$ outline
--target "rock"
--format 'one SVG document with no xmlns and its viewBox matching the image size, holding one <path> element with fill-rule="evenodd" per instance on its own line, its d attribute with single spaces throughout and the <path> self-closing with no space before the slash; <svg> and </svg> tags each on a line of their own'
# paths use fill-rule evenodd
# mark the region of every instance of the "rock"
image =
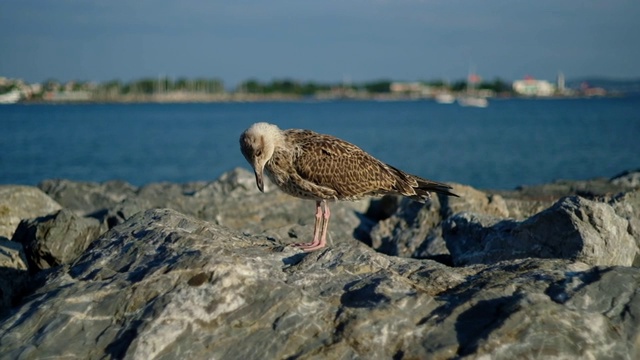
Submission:
<svg viewBox="0 0 640 360">
<path fill-rule="evenodd" d="M 0 238 L 3 237 L 10 239 L 21 220 L 46 215 L 61 209 L 61 206 L 40 190 L 34 187 L 9 185 L 0 185 Z"/>
<path fill-rule="evenodd" d="M 54 214 L 29 220 L 23 220 L 19 225 L 13 237 L 12 241 L 21 243 L 24 247 L 27 259 L 32 270 L 45 269 L 63 264 L 69 263 L 77 258 L 89 245 L 95 239 L 105 230 L 97 219 L 80 217 L 70 210 L 63 209 Z"/>
<path fill-rule="evenodd" d="M 182 184 L 162 183 L 151 184 L 138 188 L 122 182 L 92 183 L 75 183 L 65 180 L 45 181 L 40 186 L 80 214 L 88 214 L 106 223 L 109 228 L 121 223 L 137 212 L 152 208 L 170 208 L 182 213 L 242 231 L 247 234 L 260 234 L 285 241 L 295 242 L 306 241 L 312 237 L 313 219 L 313 202 L 296 199 L 282 193 L 267 182 L 264 195 L 256 188 L 253 174 L 242 168 L 237 168 L 223 175 L 214 182 L 198 182 Z M 431 204 L 424 207 L 400 197 L 387 196 L 381 199 L 367 200 L 354 203 L 343 202 L 332 204 L 332 218 L 329 243 L 353 236 L 379 251 L 391 255 L 407 257 L 437 259 L 447 264 L 451 263 L 449 251 L 442 236 L 442 221 L 462 211 L 484 214 L 498 218 L 526 219 L 551 206 L 558 199 L 553 196 L 566 193 L 605 194 L 621 187 L 606 179 L 571 182 L 561 180 L 554 183 L 507 192 L 482 192 L 467 186 L 454 184 L 454 190 L 461 198 L 434 198 Z"/>
<path fill-rule="evenodd" d="M 398 209 L 404 199 L 404 197 L 397 195 L 386 195 L 380 198 L 375 198 L 370 201 L 369 207 L 364 215 L 368 218 L 374 220 L 375 222 L 387 219 L 393 215 Z"/>
<path fill-rule="evenodd" d="M 3 239 L 0 238 L 0 268 L 8 268 L 20 270 L 27 270 L 27 259 L 22 244 L 20 243 Z"/>
<path fill-rule="evenodd" d="M 449 255 L 448 251 L 438 234 L 433 231 L 442 219 L 440 212 L 441 210 L 439 198 L 435 196 L 430 202 L 423 204 L 407 199 L 402 199 L 395 213 L 389 218 L 379 221 L 373 228 L 370 234 L 371 246 L 376 250 L 385 254 L 396 256 L 423 258 Z"/>
<path fill-rule="evenodd" d="M 635 287 L 639 280 L 640 270 L 633 268 L 592 268 L 580 263 L 564 263 L 558 260 L 532 260 L 506 262 L 486 267 L 473 276 L 473 280 L 465 282 L 438 297 L 445 302 L 420 321 L 426 325 L 436 329 L 429 334 L 431 339 L 422 343 L 429 344 L 428 352 L 418 348 L 403 354 L 409 358 L 479 358 L 502 359 L 540 358 L 593 359 L 609 358 L 618 359 L 636 359 L 639 354 L 637 339 L 640 334 L 635 320 L 630 320 L 640 312 L 640 294 Z"/>
<path fill-rule="evenodd" d="M 243 168 L 236 168 L 212 182 L 196 182 L 180 184 L 168 183 L 155 183 L 136 188 L 126 183 L 120 182 L 93 183 L 73 182 L 66 180 L 50 180 L 42 182 L 39 186 L 64 205 L 78 214 L 91 216 L 103 222 L 110 228 L 121 223 L 137 212 L 154 208 L 170 208 L 184 214 L 189 215 L 250 234 L 262 234 L 279 239 L 289 239 L 289 242 L 306 242 L 312 240 L 315 210 L 313 202 L 294 198 L 283 193 L 265 180 L 266 193 L 262 193 L 256 188 L 254 175 Z M 368 236 L 368 230 L 372 225 L 361 214 L 367 210 L 369 200 L 353 202 L 339 202 L 331 205 L 332 216 L 328 242 L 342 241 L 344 233 L 350 239 L 355 231 L 362 237 Z"/>
<path fill-rule="evenodd" d="M 614 186 L 605 178 L 594 179 L 581 181 L 567 180 L 558 180 L 551 183 L 537 185 L 517 187 L 516 192 L 519 197 L 523 197 L 528 199 L 549 200 L 572 195 L 579 195 L 592 198 L 599 195 L 617 192 L 623 188 Z"/>
<path fill-rule="evenodd" d="M 198 213 L 203 206 L 206 206 L 205 201 L 208 199 L 197 199 L 194 195 L 198 190 L 206 186 L 207 182 L 197 182 L 193 183 L 185 183 L 181 184 L 169 183 L 155 183 L 146 185 L 140 188 L 136 195 L 137 198 L 150 203 L 153 208 L 170 208 L 185 214 L 194 215 Z"/>
<path fill-rule="evenodd" d="M 576 195 L 592 200 L 601 201 L 621 193 L 624 193 L 640 189 L 640 171 L 626 171 L 610 179 L 604 178 L 598 178 L 586 180 L 558 180 L 551 183 L 531 186 L 522 186 L 512 191 L 502 191 L 490 190 L 489 193 L 500 195 L 504 198 L 509 212 L 508 217 L 513 219 L 522 220 L 534 215 L 555 203 L 559 198 L 567 196 Z"/>
<path fill-rule="evenodd" d="M 531 257 L 569 259 L 593 265 L 614 265 L 631 266 L 638 251 L 637 245 L 627 230 L 629 222 L 617 215 L 612 207 L 605 203 L 595 202 L 574 196 L 564 198 L 548 209 L 524 221 L 504 220 L 494 217 L 480 216 L 470 213 L 462 213 L 449 218 L 443 225 L 443 236 L 456 266 L 481 263 L 488 264 L 498 261 Z"/>
<path fill-rule="evenodd" d="M 30 287 L 29 282 L 30 279 L 29 274 L 26 270 L 21 270 L 13 268 L 0 267 L 0 319 L 2 319 L 10 312 L 13 307 L 18 306 L 20 302 Z M 3 354 L 0 354 L 0 358 L 2 358 Z"/>
<path fill-rule="evenodd" d="M 196 197 L 218 197 L 223 196 L 227 198 L 242 199 L 246 197 L 254 196 L 262 194 L 256 185 L 254 174 L 243 168 L 238 167 L 220 176 L 217 180 L 198 190 L 194 195 Z M 269 181 L 267 181 L 264 188 L 266 193 L 270 193 L 277 188 Z"/>
<path fill-rule="evenodd" d="M 97 219 L 106 229 L 110 229 L 122 223 L 133 215 L 141 211 L 154 208 L 153 204 L 149 200 L 137 197 L 125 198 L 121 203 L 120 203 L 111 208 L 97 211 L 87 215 L 89 217 Z"/>
<path fill-rule="evenodd" d="M 441 233 L 440 223 L 445 219 L 464 210 L 478 213 L 504 217 L 509 213 L 504 199 L 499 195 L 489 195 L 468 186 L 453 184 L 453 192 L 461 197 L 435 196 L 425 205 L 403 198 L 398 204 L 396 211 L 389 217 L 380 221 L 373 228 L 370 235 L 372 248 L 389 255 L 419 258 L 429 258 L 448 259 L 449 253 Z M 371 209 L 366 213 L 372 213 Z"/>
<path fill-rule="evenodd" d="M 12 306 L 16 305 L 25 291 L 28 278 L 27 267 L 27 261 L 22 244 L 0 238 L 0 319 Z"/>
<path fill-rule="evenodd" d="M 288 243 L 312 241 L 315 216 L 315 205 L 313 201 L 294 198 L 282 192 L 265 178 L 265 193 L 260 192 L 256 187 L 254 174 L 244 169 L 238 168 L 229 173 L 225 174 L 215 181 L 204 186 L 182 201 L 189 209 L 187 214 L 230 228 L 239 230 L 246 234 L 264 235 Z M 354 233 L 359 231 L 363 219 L 361 215 L 367 210 L 369 200 L 349 202 L 336 202 L 330 204 L 332 214 L 328 238 L 330 244 L 352 239 Z M 184 205 L 172 202 L 166 205 L 174 210 Z"/>
<path fill-rule="evenodd" d="M 115 206 L 128 197 L 135 196 L 137 188 L 123 181 L 108 181 L 103 183 L 87 182 L 78 182 L 62 179 L 44 180 L 37 186 L 65 208 L 73 211 L 82 216 Z"/>
<path fill-rule="evenodd" d="M 573 195 L 578 195 L 590 199 L 595 199 L 633 190 L 640 189 L 640 170 L 626 171 L 609 179 L 603 177 L 585 180 L 557 180 L 551 183 L 528 186 L 521 186 L 513 191 L 498 191 L 492 190 L 491 193 L 500 194 L 506 199 L 513 199 L 529 201 L 554 201 L 561 197 Z"/>
<path fill-rule="evenodd" d="M 635 240 L 637 245 L 640 247 L 640 189 L 637 190 L 619 194 L 611 199 L 609 203 L 613 208 L 617 215 L 627 220 L 629 224 L 628 232 L 632 235 Z"/>
<path fill-rule="evenodd" d="M 622 187 L 636 189 L 640 188 L 640 169 L 632 171 L 626 171 L 619 174 L 610 179 L 611 184 Z"/>
<path fill-rule="evenodd" d="M 502 196 L 494 194 L 488 194 L 468 186 L 455 184 L 454 191 L 460 197 L 453 197 L 439 196 L 442 203 L 442 216 L 445 218 L 464 211 L 490 215 L 494 216 L 505 217 L 509 216 L 509 211 L 505 202 Z"/>
<path fill-rule="evenodd" d="M 640 354 L 640 268 L 594 267 L 576 261 L 556 259 L 528 259 L 453 268 L 432 261 L 387 256 L 376 252 L 354 239 L 345 239 L 328 248 L 307 255 L 262 236 L 252 236 L 166 209 L 142 211 L 101 236 L 74 262 L 36 275 L 47 280 L 0 324 L 0 346 L 3 358 L 133 358 L 137 359 L 358 358 L 494 358 L 498 359 L 547 357 L 636 359 Z M 562 205 L 570 209 L 578 200 Z"/>
</svg>

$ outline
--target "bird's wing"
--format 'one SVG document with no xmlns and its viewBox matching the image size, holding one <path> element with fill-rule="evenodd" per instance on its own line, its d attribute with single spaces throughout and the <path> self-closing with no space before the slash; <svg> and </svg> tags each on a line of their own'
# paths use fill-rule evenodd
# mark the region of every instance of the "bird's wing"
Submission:
<svg viewBox="0 0 640 360">
<path fill-rule="evenodd" d="M 386 193 L 392 189 L 395 183 L 395 179 L 384 164 L 356 146 L 343 140 L 327 135 L 318 134 L 310 131 L 297 131 L 289 134 L 294 137 L 293 141 L 299 149 L 295 156 L 294 166 L 300 177 L 314 184 L 336 190 L 338 198 L 357 198 L 365 195 Z"/>
</svg>

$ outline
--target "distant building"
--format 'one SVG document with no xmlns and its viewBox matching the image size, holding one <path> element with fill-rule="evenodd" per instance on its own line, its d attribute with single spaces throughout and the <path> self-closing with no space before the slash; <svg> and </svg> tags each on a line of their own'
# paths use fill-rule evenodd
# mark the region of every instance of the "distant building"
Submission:
<svg viewBox="0 0 640 360">
<path fill-rule="evenodd" d="M 412 82 L 408 83 L 400 82 L 394 82 L 390 84 L 390 89 L 391 93 L 396 94 L 404 94 L 418 96 L 428 96 L 432 94 L 432 90 L 429 86 L 419 82 Z"/>
<path fill-rule="evenodd" d="M 580 85 L 580 93 L 585 96 L 589 97 L 593 97 L 606 96 L 607 94 L 606 90 L 604 88 L 598 87 L 593 87 L 589 84 L 586 82 L 582 82 Z"/>
<path fill-rule="evenodd" d="M 62 92 L 56 91 L 44 92 L 43 99 L 47 101 L 60 102 L 78 102 L 89 101 L 91 98 L 91 93 L 87 91 L 68 91 Z"/>
<path fill-rule="evenodd" d="M 525 77 L 525 79 L 514 81 L 512 85 L 514 92 L 521 95 L 528 96 L 537 96 L 541 97 L 550 96 L 554 95 L 556 91 L 556 87 L 550 82 L 545 80 L 537 80 L 530 76 Z"/>
</svg>

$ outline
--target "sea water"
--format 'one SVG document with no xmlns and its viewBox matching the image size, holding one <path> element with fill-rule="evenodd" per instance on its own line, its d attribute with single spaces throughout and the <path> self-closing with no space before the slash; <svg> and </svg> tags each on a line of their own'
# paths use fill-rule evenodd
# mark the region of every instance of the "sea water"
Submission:
<svg viewBox="0 0 640 360">
<path fill-rule="evenodd" d="M 379 159 L 405 171 L 434 180 L 456 182 L 487 189 L 510 189 L 520 185 L 532 185 L 560 179 L 583 179 L 612 176 L 623 171 L 640 168 L 640 97 L 591 99 L 492 99 L 488 108 L 465 108 L 455 104 L 445 105 L 429 101 L 325 101 L 182 104 L 78 104 L 70 105 L 20 104 L 0 106 L 0 184 L 35 185 L 44 179 L 63 178 L 79 181 L 103 181 L 117 179 L 140 185 L 155 182 L 211 181 L 234 167 L 250 168 L 239 151 L 238 139 L 241 132 L 255 122 L 267 121 L 284 128 L 304 128 L 338 136 L 359 146 Z"/>
</svg>

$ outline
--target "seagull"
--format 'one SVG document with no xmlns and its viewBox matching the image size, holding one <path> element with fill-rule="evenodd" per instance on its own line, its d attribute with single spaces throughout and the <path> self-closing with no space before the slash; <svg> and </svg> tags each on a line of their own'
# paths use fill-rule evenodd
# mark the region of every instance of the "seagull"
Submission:
<svg viewBox="0 0 640 360">
<path fill-rule="evenodd" d="M 387 194 L 398 194 L 422 203 L 426 202 L 430 197 L 430 191 L 450 196 L 459 196 L 449 191 L 453 188 L 446 184 L 425 179 L 402 171 L 375 158 L 357 146 L 333 136 L 318 133 L 310 130 L 294 129 L 282 130 L 275 125 L 264 122 L 257 122 L 242 133 L 239 140 L 242 154 L 254 170 L 256 183 L 259 190 L 264 193 L 264 174 L 284 192 L 292 196 L 316 201 L 316 209 L 313 241 L 306 243 L 297 243 L 293 245 L 307 252 L 318 250 L 326 246 L 327 230 L 331 213 L 327 201 L 346 200 L 357 200 L 367 196 L 379 196 Z"/>
</svg>

